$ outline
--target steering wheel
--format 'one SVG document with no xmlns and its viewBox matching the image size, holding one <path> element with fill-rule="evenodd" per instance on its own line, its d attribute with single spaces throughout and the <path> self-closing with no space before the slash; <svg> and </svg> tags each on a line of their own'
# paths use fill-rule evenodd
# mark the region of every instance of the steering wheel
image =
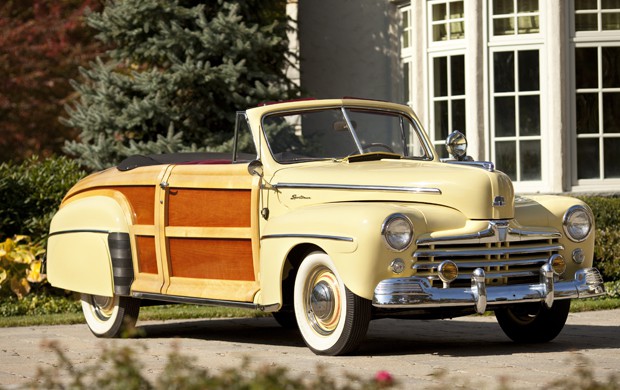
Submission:
<svg viewBox="0 0 620 390">
<path fill-rule="evenodd" d="M 392 153 L 395 153 L 393 149 L 388 145 L 383 143 L 371 143 L 362 147 L 362 151 L 369 151 L 369 149 L 375 147 L 379 147 L 383 148 Z"/>
</svg>

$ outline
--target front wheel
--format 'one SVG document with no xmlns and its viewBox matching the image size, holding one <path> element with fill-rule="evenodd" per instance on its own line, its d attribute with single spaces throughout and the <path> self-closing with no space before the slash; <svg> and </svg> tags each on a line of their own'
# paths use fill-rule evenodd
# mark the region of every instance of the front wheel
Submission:
<svg viewBox="0 0 620 390">
<path fill-rule="evenodd" d="M 87 294 L 81 294 L 81 300 L 83 313 L 88 326 L 91 331 L 95 336 L 105 338 L 111 338 L 123 336 L 128 331 L 133 329 L 137 320 L 140 308 L 140 301 L 134 298 L 116 295 L 112 297 L 99 296 Z"/>
<path fill-rule="evenodd" d="M 550 309 L 540 304 L 533 305 L 529 304 L 518 305 L 510 308 L 498 309 L 495 312 L 496 319 L 504 332 L 509 338 L 518 343 L 544 343 L 552 340 L 560 333 L 564 326 L 567 319 L 570 308 L 570 299 L 555 301 Z"/>
<path fill-rule="evenodd" d="M 333 263 L 329 256 L 322 252 L 312 252 L 304 259 L 297 273 L 294 289 L 294 304 L 295 314 L 300 331 L 305 342 L 310 349 L 317 354 L 335 356 L 349 353 L 356 349 L 364 338 L 366 334 L 371 315 L 371 302 L 352 293 L 344 284 L 339 276 Z"/>
</svg>

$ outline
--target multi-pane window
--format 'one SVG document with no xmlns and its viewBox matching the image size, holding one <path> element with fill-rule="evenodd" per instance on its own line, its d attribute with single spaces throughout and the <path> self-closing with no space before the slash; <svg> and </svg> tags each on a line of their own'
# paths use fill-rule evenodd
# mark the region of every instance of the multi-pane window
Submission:
<svg viewBox="0 0 620 390">
<path fill-rule="evenodd" d="M 578 32 L 597 32 L 615 30 L 620 30 L 620 0 L 574 0 L 575 14 L 575 30 Z"/>
<path fill-rule="evenodd" d="M 403 61 L 403 102 L 406 104 L 411 104 L 412 99 L 411 92 L 411 64 L 412 63 L 405 59 Z"/>
<path fill-rule="evenodd" d="M 493 159 L 499 169 L 509 175 L 513 180 L 520 181 L 541 180 L 541 119 L 539 49 L 528 49 L 526 50 L 508 50 L 494 51 L 491 56 L 492 66 L 491 96 L 492 112 L 492 131 Z"/>
<path fill-rule="evenodd" d="M 490 143 L 490 157 L 495 163 L 498 169 L 506 173 L 514 182 L 530 182 L 543 180 L 542 148 L 543 134 L 541 115 L 541 51 L 543 47 L 540 33 L 541 29 L 540 20 L 541 13 L 539 0 L 491 0 L 489 10 L 490 44 L 489 67 L 490 126 L 488 136 Z M 542 43 L 537 44 L 531 39 L 536 39 Z"/>
<path fill-rule="evenodd" d="M 493 36 L 505 36 L 525 34 L 536 34 L 540 32 L 540 13 L 538 0 L 493 0 L 491 3 L 491 32 Z"/>
<path fill-rule="evenodd" d="M 401 38 L 401 49 L 409 49 L 412 44 L 412 10 L 408 7 L 406 7 L 401 10 L 402 37 Z"/>
<path fill-rule="evenodd" d="M 620 178 L 620 47 L 599 45 L 590 47 L 575 47 L 575 114 L 577 166 L 577 179 L 597 179 Z"/>
<path fill-rule="evenodd" d="M 454 130 L 459 130 L 465 134 L 465 118 L 466 114 L 465 105 L 465 57 L 463 53 L 458 55 L 444 55 L 436 56 L 431 58 L 432 71 L 431 76 L 433 81 L 431 85 L 432 92 L 431 103 L 432 107 L 431 128 L 430 130 L 435 147 L 442 158 L 447 156 L 445 148 L 441 146 L 450 132 Z"/>
<path fill-rule="evenodd" d="M 402 102 L 406 104 L 411 104 L 412 99 L 411 92 L 411 83 L 412 81 L 411 76 L 412 68 L 411 64 L 412 60 L 413 43 L 412 41 L 413 37 L 412 20 L 412 10 L 410 6 L 407 6 L 400 9 L 401 17 L 401 29 L 402 33 L 401 40 L 401 57 L 403 81 L 403 87 L 402 91 L 403 95 Z"/>
<path fill-rule="evenodd" d="M 427 57 L 428 75 L 428 92 L 429 124 L 427 128 L 436 150 L 442 159 L 448 157 L 444 145 L 447 135 L 454 130 L 459 130 L 466 133 L 465 80 L 465 1 L 445 1 L 427 1 L 428 46 L 430 50 Z"/>
<path fill-rule="evenodd" d="M 430 4 L 430 23 L 432 42 L 438 42 L 463 39 L 465 35 L 464 16 L 464 1 L 432 1 Z"/>
</svg>

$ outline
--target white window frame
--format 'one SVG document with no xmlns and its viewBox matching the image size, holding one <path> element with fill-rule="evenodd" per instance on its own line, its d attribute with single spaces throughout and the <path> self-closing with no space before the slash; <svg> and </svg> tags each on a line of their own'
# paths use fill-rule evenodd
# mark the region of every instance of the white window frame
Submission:
<svg viewBox="0 0 620 390">
<path fill-rule="evenodd" d="M 620 47 L 620 30 L 601 30 L 601 12 L 599 0 L 598 9 L 598 31 L 583 31 L 577 32 L 575 28 L 575 16 L 574 4 L 572 0 L 569 8 L 571 40 L 570 47 L 570 103 L 571 107 L 570 126 L 570 147 L 571 155 L 570 164 L 572 192 L 617 192 L 620 187 L 620 178 L 604 178 L 604 140 L 608 138 L 620 138 L 620 133 L 603 133 L 603 111 L 601 94 L 605 92 L 620 92 L 620 88 L 603 88 L 602 79 L 601 51 L 603 47 Z M 586 91 L 598 94 L 599 102 L 599 133 L 577 134 L 576 101 L 577 91 L 575 73 L 577 69 L 575 54 L 575 48 L 597 48 L 598 54 L 597 58 L 598 80 L 598 88 L 588 88 Z M 587 138 L 599 140 L 599 178 L 593 179 L 578 179 L 577 140 Z"/>
<path fill-rule="evenodd" d="M 571 32 L 571 37 L 576 37 L 574 36 L 590 38 L 596 40 L 606 35 L 615 36 L 620 32 L 620 30 L 602 30 L 602 15 L 605 13 L 615 13 L 620 12 L 620 9 L 602 9 L 601 0 L 597 0 L 597 9 L 591 10 L 575 10 L 574 4 L 574 0 L 570 0 L 570 8 Z M 575 14 L 597 14 L 597 31 L 584 31 L 576 32 L 575 21 Z"/>
<path fill-rule="evenodd" d="M 426 2 L 424 9 L 424 19 L 426 26 L 426 57 L 424 63 L 426 70 L 424 79 L 426 95 L 426 111 L 428 114 L 428 119 L 425 126 L 433 145 L 438 152 L 445 147 L 445 139 L 436 139 L 434 130 L 435 118 L 435 112 L 434 103 L 437 101 L 448 101 L 448 133 L 455 130 L 452 123 L 452 99 L 463 99 L 467 105 L 467 56 L 466 51 L 467 39 L 467 28 L 466 17 L 448 20 L 447 25 L 454 21 L 462 22 L 464 30 L 464 38 L 450 39 L 450 33 L 449 26 L 447 30 L 448 39 L 444 41 L 433 41 L 433 26 L 438 23 L 433 23 L 432 18 L 432 11 L 433 5 L 451 3 L 455 0 L 431 0 Z M 448 96 L 439 98 L 434 98 L 434 69 L 433 62 L 435 58 L 444 57 L 451 58 L 449 57 L 461 55 L 465 56 L 464 82 L 466 83 L 464 95 L 452 95 L 451 88 L 451 74 L 450 70 L 451 66 L 450 61 L 448 61 L 448 73 L 447 77 L 448 89 Z M 463 1 L 464 13 L 467 13 L 467 0 Z M 465 133 L 467 129 L 457 129 Z"/>
<path fill-rule="evenodd" d="M 484 71 L 486 83 L 485 94 L 486 105 L 488 112 L 485 119 L 486 123 L 485 140 L 485 157 L 491 161 L 496 162 L 495 153 L 495 101 L 493 64 L 494 52 L 539 50 L 539 75 L 540 79 L 538 95 L 540 96 L 540 134 L 535 136 L 519 136 L 519 127 L 515 128 L 515 137 L 500 137 L 500 140 L 508 141 L 512 140 L 516 141 L 517 177 L 513 183 L 516 192 L 527 193 L 551 192 L 553 190 L 550 180 L 550 170 L 551 156 L 546 152 L 550 150 L 549 143 L 552 135 L 548 126 L 548 120 L 545 108 L 547 104 L 547 87 L 545 82 L 547 69 L 545 37 L 545 17 L 546 11 L 545 0 L 539 0 L 539 33 L 532 33 L 496 36 L 492 34 L 493 25 L 492 0 L 487 3 L 484 21 L 487 30 L 488 38 Z M 540 180 L 520 180 L 520 148 L 519 141 L 540 140 Z M 505 95 L 518 96 L 532 95 L 534 93 L 517 91 Z M 515 83 L 518 83 L 518 64 L 515 60 Z M 516 124 L 518 126 L 519 117 L 518 107 L 515 108 Z M 515 17 L 519 15 L 515 10 Z"/>
<path fill-rule="evenodd" d="M 408 80 L 408 85 L 403 87 L 403 96 L 406 104 L 412 107 L 413 99 L 412 89 L 413 65 L 414 46 L 413 42 L 414 38 L 413 33 L 413 8 L 410 2 L 409 4 L 399 7 L 398 11 L 400 15 L 401 21 L 402 34 L 400 44 L 400 62 L 402 66 L 401 71 L 404 72 L 408 70 L 407 79 L 403 72 L 403 83 Z M 408 35 L 409 41 L 409 46 L 404 48 L 404 35 Z M 408 28 L 405 28 L 403 21 L 405 17 L 408 18 Z M 408 68 L 404 65 L 408 65 Z"/>
<path fill-rule="evenodd" d="M 492 47 L 489 51 L 489 112 L 490 122 L 488 135 L 489 139 L 491 161 L 499 161 L 496 157 L 496 142 L 500 142 L 504 141 L 516 143 L 516 178 L 513 178 L 513 182 L 519 184 L 520 190 L 526 191 L 530 191 L 541 188 L 545 182 L 545 154 L 544 135 L 546 121 L 544 115 L 544 70 L 543 66 L 544 46 L 540 44 L 532 44 L 528 45 L 508 46 L 500 46 Z M 494 54 L 502 52 L 509 52 L 516 53 L 531 50 L 537 50 L 539 54 L 540 79 L 539 84 L 539 90 L 535 91 L 520 91 L 518 84 L 518 77 L 519 55 L 515 60 L 514 68 L 515 84 L 516 91 L 506 92 L 494 92 L 495 78 L 492 70 Z M 518 102 L 521 96 L 539 96 L 540 102 L 540 135 L 520 135 L 520 126 L 519 122 L 520 106 Z M 496 137 L 495 132 L 495 97 L 515 97 L 515 134 L 511 136 Z M 540 141 L 540 170 L 541 179 L 537 180 L 522 180 L 520 170 L 521 165 L 520 146 L 521 141 Z"/>
<path fill-rule="evenodd" d="M 466 134 L 466 129 L 459 129 L 455 128 L 453 122 L 452 107 L 451 103 L 455 100 L 463 100 L 466 105 L 467 94 L 457 95 L 452 95 L 452 79 L 451 64 L 450 57 L 462 55 L 468 60 L 464 49 L 440 51 L 431 51 L 428 55 L 428 81 L 429 85 L 428 90 L 428 102 L 429 122 L 427 129 L 435 149 L 444 148 L 445 143 L 445 139 L 436 139 L 434 126 L 435 122 L 435 102 L 444 101 L 448 102 L 448 134 L 454 130 L 458 130 Z M 435 97 L 434 88 L 434 68 L 433 63 L 436 58 L 447 58 L 447 76 L 448 92 L 447 96 L 439 97 Z M 463 70 L 465 82 L 468 80 L 465 76 L 466 70 L 466 63 L 465 61 Z M 465 89 L 468 89 L 466 84 Z"/>
<path fill-rule="evenodd" d="M 432 11 L 433 5 L 440 4 L 446 4 L 446 8 L 450 6 L 447 4 L 460 0 L 429 0 L 424 8 L 425 8 L 425 18 L 427 42 L 427 47 L 431 49 L 436 48 L 440 48 L 445 49 L 450 47 L 455 48 L 462 48 L 465 44 L 465 38 L 467 35 L 467 26 L 465 21 L 466 17 L 444 20 L 437 22 L 433 22 L 432 17 Z M 440 41 L 433 41 L 433 27 L 436 25 L 445 23 L 447 26 L 446 33 L 448 39 Z M 463 37 L 454 39 L 450 38 L 451 27 L 450 22 L 459 22 L 463 23 L 463 28 L 464 30 Z M 463 0 L 464 12 L 466 12 L 467 6 L 467 0 Z"/>
<path fill-rule="evenodd" d="M 507 14 L 493 15 L 493 0 L 488 0 L 488 17 L 487 21 L 488 25 L 488 33 L 490 40 L 496 42 L 504 40 L 509 41 L 513 41 L 517 36 L 519 40 L 526 36 L 531 37 L 540 38 L 543 30 L 543 11 L 545 0 L 539 0 L 539 8 L 538 12 L 519 13 L 518 11 L 517 4 L 519 0 L 513 0 L 513 12 Z M 518 34 L 518 18 L 524 16 L 538 16 L 539 20 L 539 32 L 537 33 Z M 503 19 L 505 18 L 511 18 L 513 19 L 515 34 L 509 35 L 494 35 L 494 26 L 493 21 L 496 19 Z"/>
</svg>

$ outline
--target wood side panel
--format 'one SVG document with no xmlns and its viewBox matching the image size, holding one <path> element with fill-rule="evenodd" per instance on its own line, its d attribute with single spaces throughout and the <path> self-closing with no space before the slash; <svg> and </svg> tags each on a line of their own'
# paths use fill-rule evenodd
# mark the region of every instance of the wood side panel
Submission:
<svg viewBox="0 0 620 390">
<path fill-rule="evenodd" d="M 251 227 L 251 190 L 235 189 L 202 189 L 180 188 L 171 188 L 169 192 L 168 226 L 207 227 Z"/>
<path fill-rule="evenodd" d="M 168 239 L 171 261 L 170 275 L 174 277 L 200 278 L 226 280 L 255 281 L 254 275 L 251 240 L 247 239 L 204 239 L 182 238 L 172 238 Z"/>
<path fill-rule="evenodd" d="M 155 185 L 151 186 L 132 186 L 112 187 L 111 189 L 121 192 L 128 200 L 132 207 L 135 214 L 137 224 L 146 225 L 154 225 L 154 217 Z"/>
<path fill-rule="evenodd" d="M 143 273 L 158 274 L 157 261 L 155 243 L 155 238 L 151 236 L 136 236 L 136 241 L 138 257 L 138 272 Z"/>
</svg>

